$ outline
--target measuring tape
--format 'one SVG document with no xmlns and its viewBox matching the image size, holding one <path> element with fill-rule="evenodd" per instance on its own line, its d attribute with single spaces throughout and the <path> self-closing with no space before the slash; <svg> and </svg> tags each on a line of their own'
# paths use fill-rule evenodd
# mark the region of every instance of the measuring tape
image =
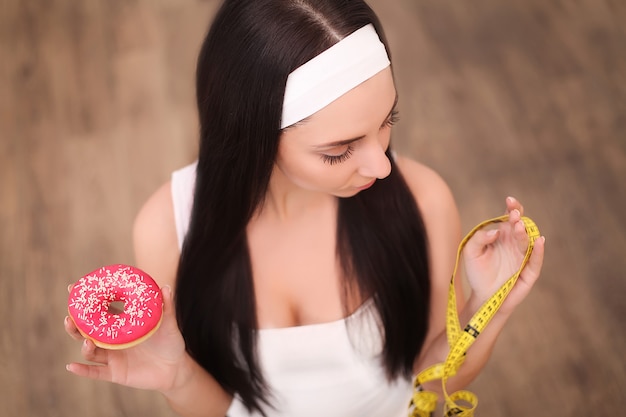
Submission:
<svg viewBox="0 0 626 417">
<path fill-rule="evenodd" d="M 448 395 L 446 388 L 447 379 L 455 375 L 465 359 L 466 352 L 496 313 L 515 284 L 521 272 L 529 260 L 536 240 L 540 235 L 538 228 L 530 218 L 526 217 L 521 218 L 528 236 L 528 246 L 520 267 L 479 309 L 472 317 L 463 330 L 460 324 L 457 309 L 454 282 L 462 251 L 469 239 L 479 230 L 487 225 L 508 221 L 509 215 L 499 217 L 484 221 L 473 228 L 460 243 L 457 253 L 456 261 L 449 289 L 446 318 L 446 330 L 447 338 L 450 348 L 446 361 L 431 366 L 417 375 L 414 380 L 414 392 L 412 400 L 409 406 L 409 417 L 430 417 L 437 407 L 437 393 L 423 390 L 422 385 L 426 382 L 441 379 L 444 398 L 444 416 L 472 417 L 478 402 L 476 397 L 472 392 L 461 390 Z"/>
</svg>

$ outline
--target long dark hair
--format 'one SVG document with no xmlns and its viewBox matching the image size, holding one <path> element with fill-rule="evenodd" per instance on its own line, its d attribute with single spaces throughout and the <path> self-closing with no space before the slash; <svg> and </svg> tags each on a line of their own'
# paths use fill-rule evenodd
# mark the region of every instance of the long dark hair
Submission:
<svg viewBox="0 0 626 417">
<path fill-rule="evenodd" d="M 271 404 L 271 393 L 260 370 L 255 353 L 257 323 L 252 273 L 245 228 L 265 196 L 278 148 L 284 90 L 289 73 L 357 29 L 372 22 L 385 45 L 383 30 L 373 11 L 362 0 L 226 0 L 218 12 L 201 48 L 197 68 L 197 102 L 200 120 L 200 143 L 194 199 L 189 230 L 184 242 L 177 277 L 176 303 L 177 319 L 190 355 L 216 379 L 227 392 L 238 395 L 249 410 L 262 412 L 263 404 Z M 337 248 L 345 278 L 345 285 L 356 283 L 362 295 L 373 297 L 384 326 L 385 343 L 383 357 L 389 378 L 409 376 L 426 334 L 430 291 L 426 235 L 417 205 L 388 151 L 393 166 L 390 176 L 352 198 L 340 199 L 338 213 Z"/>
</svg>

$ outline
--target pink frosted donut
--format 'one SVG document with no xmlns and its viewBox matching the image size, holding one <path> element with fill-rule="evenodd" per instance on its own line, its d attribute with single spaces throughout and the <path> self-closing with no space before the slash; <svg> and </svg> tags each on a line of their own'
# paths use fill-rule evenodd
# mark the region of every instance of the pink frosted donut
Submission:
<svg viewBox="0 0 626 417">
<path fill-rule="evenodd" d="M 69 315 L 82 335 L 93 341 L 96 346 L 108 349 L 124 349 L 140 343 L 152 335 L 158 328 L 162 319 L 163 303 L 161 291 L 155 281 L 146 273 L 132 266 L 117 264 L 102 267 L 80 278 L 73 286 L 69 294 L 68 307 Z M 118 307 L 117 311 L 112 307 Z"/>
</svg>

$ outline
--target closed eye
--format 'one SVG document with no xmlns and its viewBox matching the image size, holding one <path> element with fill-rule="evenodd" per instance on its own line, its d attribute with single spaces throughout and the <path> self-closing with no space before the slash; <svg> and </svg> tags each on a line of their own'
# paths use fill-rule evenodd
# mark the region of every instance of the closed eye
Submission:
<svg viewBox="0 0 626 417">
<path fill-rule="evenodd" d="M 327 163 L 330 165 L 334 165 L 345 161 L 350 158 L 354 149 L 352 145 L 348 145 L 345 151 L 339 155 L 335 155 L 321 154 L 321 159 L 322 157 L 323 162 Z"/>
<path fill-rule="evenodd" d="M 396 124 L 399 120 L 399 111 L 394 108 L 389 115 L 381 127 L 382 130 L 382 128 L 391 127 Z"/>
</svg>

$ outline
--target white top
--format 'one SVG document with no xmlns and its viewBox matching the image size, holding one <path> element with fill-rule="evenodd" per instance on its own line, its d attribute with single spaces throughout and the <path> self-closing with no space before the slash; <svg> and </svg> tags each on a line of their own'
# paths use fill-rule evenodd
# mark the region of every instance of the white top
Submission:
<svg viewBox="0 0 626 417">
<path fill-rule="evenodd" d="M 276 409 L 265 410 L 268 417 L 288 416 L 293 417 L 406 417 L 412 393 L 411 381 L 400 377 L 391 384 L 387 380 L 381 357 L 383 344 L 381 324 L 372 300 L 368 300 L 350 316 L 344 319 L 326 323 L 275 329 L 260 329 L 257 348 L 260 367 L 274 395 L 273 402 Z M 181 246 L 189 224 L 195 180 L 195 163 L 172 173 L 172 192 L 179 247 Z M 228 417 L 260 416 L 248 412 L 236 396 L 227 413 Z"/>
</svg>

